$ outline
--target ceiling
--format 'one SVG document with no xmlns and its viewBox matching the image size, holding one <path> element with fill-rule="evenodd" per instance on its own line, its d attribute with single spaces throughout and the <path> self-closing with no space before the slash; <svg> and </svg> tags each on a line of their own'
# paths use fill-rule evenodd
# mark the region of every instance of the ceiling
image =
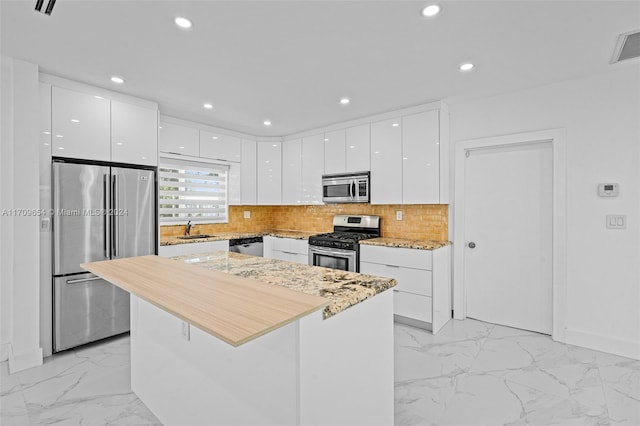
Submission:
<svg viewBox="0 0 640 426">
<path fill-rule="evenodd" d="M 640 29 L 640 1 L 439 1 L 443 11 L 435 18 L 422 18 L 419 10 L 430 1 L 242 1 L 80 1 L 58 0 L 51 16 L 34 11 L 35 0 L 0 1 L 1 25 L 1 54 L 39 64 L 42 71 L 158 102 L 163 114 L 261 136 L 282 136 L 335 123 L 441 99 L 453 102 L 600 73 L 626 64 L 609 65 L 618 34 Z M 172 22 L 177 15 L 189 17 L 194 25 L 190 31 L 180 30 Z M 458 71 L 459 64 L 469 61 L 476 65 L 471 72 Z M 125 78 L 124 85 L 116 85 L 109 80 L 114 73 Z M 351 97 L 351 105 L 339 105 L 340 97 Z M 210 101 L 215 107 L 206 111 L 201 105 Z M 268 128 L 261 123 L 268 118 L 273 124 Z"/>
</svg>

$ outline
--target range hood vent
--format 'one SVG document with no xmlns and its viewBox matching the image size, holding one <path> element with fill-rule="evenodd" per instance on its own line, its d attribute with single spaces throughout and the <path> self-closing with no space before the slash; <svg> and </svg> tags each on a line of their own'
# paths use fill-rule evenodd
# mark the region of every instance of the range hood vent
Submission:
<svg viewBox="0 0 640 426">
<path fill-rule="evenodd" d="M 612 63 L 615 63 L 626 60 L 640 57 L 640 30 L 626 33 L 619 36 L 613 56 Z"/>
</svg>

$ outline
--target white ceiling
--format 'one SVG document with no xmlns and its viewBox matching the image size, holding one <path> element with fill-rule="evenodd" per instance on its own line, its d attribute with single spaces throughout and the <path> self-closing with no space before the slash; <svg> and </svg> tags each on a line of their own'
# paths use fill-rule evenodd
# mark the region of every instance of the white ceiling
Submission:
<svg viewBox="0 0 640 426">
<path fill-rule="evenodd" d="M 626 64 L 609 65 L 618 34 L 640 29 L 640 1 L 440 1 L 442 12 L 434 19 L 420 17 L 420 9 L 430 1 L 135 1 L 80 1 L 58 0 L 50 17 L 34 11 L 35 0 L 1 1 L 1 53 L 39 64 L 45 72 L 159 102 L 163 114 L 262 136 L 282 136 L 334 123 L 441 99 L 457 100 L 500 93 L 603 72 Z M 177 14 L 191 18 L 195 25 L 190 31 L 178 30 L 172 23 Z M 472 72 L 462 73 L 456 68 L 466 60 L 477 64 Z M 112 74 L 122 75 L 127 81 L 120 87 L 108 81 Z M 338 102 L 343 95 L 352 98 L 352 104 L 342 107 Z M 214 103 L 212 111 L 201 108 L 204 101 Z M 270 129 L 261 124 L 266 118 L 274 122 Z"/>
</svg>

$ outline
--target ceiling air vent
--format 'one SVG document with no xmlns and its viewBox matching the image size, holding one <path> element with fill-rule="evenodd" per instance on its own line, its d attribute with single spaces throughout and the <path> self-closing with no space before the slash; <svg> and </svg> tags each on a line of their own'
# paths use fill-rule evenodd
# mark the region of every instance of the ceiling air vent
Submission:
<svg viewBox="0 0 640 426">
<path fill-rule="evenodd" d="M 640 31 L 632 31 L 619 36 L 614 53 L 612 63 L 615 63 L 626 60 L 640 57 Z"/>
</svg>

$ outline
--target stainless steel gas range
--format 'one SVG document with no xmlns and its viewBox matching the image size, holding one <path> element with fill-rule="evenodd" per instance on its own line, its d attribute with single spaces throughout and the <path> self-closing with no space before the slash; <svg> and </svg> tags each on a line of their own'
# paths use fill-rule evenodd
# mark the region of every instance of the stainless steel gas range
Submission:
<svg viewBox="0 0 640 426">
<path fill-rule="evenodd" d="M 367 215 L 336 215 L 333 220 L 334 232 L 316 235 L 309 238 L 309 265 L 318 266 L 354 272 L 359 272 L 359 240 L 380 237 L 380 217 Z"/>
</svg>

